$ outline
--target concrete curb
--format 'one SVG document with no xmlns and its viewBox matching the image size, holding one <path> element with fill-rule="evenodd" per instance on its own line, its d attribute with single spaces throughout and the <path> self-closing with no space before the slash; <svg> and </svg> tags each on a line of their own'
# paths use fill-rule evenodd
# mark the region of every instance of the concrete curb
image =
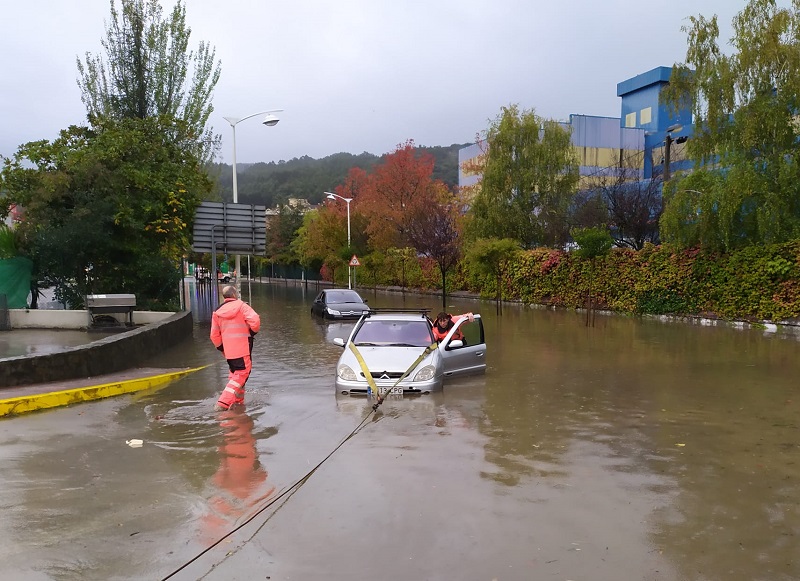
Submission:
<svg viewBox="0 0 800 581">
<path fill-rule="evenodd" d="M 164 387 L 169 383 L 208 366 L 187 369 L 143 377 L 134 378 L 64 390 L 40 393 L 33 393 L 6 399 L 0 399 L 0 417 L 14 415 L 87 401 L 95 400 L 143 390 Z"/>
</svg>

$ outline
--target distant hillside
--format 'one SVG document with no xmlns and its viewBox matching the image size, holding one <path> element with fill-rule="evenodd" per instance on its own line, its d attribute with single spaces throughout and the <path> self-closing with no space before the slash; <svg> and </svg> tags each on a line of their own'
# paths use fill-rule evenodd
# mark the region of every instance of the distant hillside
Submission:
<svg viewBox="0 0 800 581">
<path fill-rule="evenodd" d="M 356 166 L 370 173 L 375 164 L 380 162 L 382 157 L 365 152 L 358 155 L 338 153 L 318 160 L 307 156 L 277 163 L 237 164 L 238 174 L 237 178 L 238 198 L 239 203 L 258 204 L 273 207 L 279 202 L 284 202 L 290 198 L 304 198 L 315 204 L 322 201 L 324 191 L 330 191 L 343 182 L 350 169 Z M 416 148 L 434 156 L 434 179 L 440 179 L 452 188 L 458 184 L 458 150 L 470 144 L 454 144 L 450 146 L 420 147 Z M 217 182 L 217 190 L 222 200 L 232 201 L 232 166 L 227 164 L 213 164 L 209 172 Z"/>
</svg>

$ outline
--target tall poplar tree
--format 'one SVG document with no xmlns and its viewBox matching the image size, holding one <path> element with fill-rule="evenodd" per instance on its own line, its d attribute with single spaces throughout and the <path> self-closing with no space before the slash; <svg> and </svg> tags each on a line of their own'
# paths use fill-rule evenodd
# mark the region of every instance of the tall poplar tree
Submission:
<svg viewBox="0 0 800 581">
<path fill-rule="evenodd" d="M 110 0 L 111 18 L 107 23 L 106 36 L 101 42 L 106 56 L 86 54 L 84 63 L 78 57 L 79 85 L 90 122 L 94 124 L 101 118 L 144 118 L 165 116 L 179 121 L 178 127 L 185 128 L 175 138 L 203 161 L 210 161 L 221 139 L 205 126 L 213 109 L 211 97 L 220 75 L 220 64 L 215 59 L 215 50 L 208 43 L 200 42 L 196 52 L 188 49 L 191 29 L 187 26 L 185 4 L 178 0 L 168 18 L 163 18 L 160 0 L 120 0 L 120 10 L 116 5 L 116 0 Z"/>
<path fill-rule="evenodd" d="M 505 108 L 487 130 L 480 187 L 472 202 L 468 230 L 470 238 L 511 238 L 527 248 L 543 245 L 559 247 L 569 240 L 568 212 L 579 180 L 578 164 L 572 145 L 569 131 L 555 121 L 542 119 L 531 110 L 520 111 L 516 104 Z"/>
<path fill-rule="evenodd" d="M 662 239 L 688 246 L 699 245 L 714 250 L 730 250 L 750 244 L 782 242 L 800 237 L 800 0 L 791 0 L 791 8 L 778 8 L 775 0 L 751 0 L 733 20 L 732 52 L 728 55 L 720 49 L 717 18 L 691 17 L 684 29 L 688 36 L 686 62 L 674 66 L 669 87 L 662 93 L 666 101 L 678 106 L 690 103 L 695 122 L 695 130 L 687 145 L 696 169 L 667 192 L 661 224 Z"/>
</svg>

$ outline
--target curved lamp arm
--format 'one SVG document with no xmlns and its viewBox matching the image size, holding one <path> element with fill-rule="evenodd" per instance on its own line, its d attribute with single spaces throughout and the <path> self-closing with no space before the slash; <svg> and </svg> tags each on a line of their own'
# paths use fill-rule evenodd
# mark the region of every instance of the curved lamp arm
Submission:
<svg viewBox="0 0 800 581">
<path fill-rule="evenodd" d="M 240 122 L 260 115 L 264 115 L 273 113 L 282 112 L 284 109 L 274 109 L 255 113 L 241 118 L 233 117 L 222 117 L 233 127 Z M 277 123 L 277 116 L 275 119 Z"/>
</svg>

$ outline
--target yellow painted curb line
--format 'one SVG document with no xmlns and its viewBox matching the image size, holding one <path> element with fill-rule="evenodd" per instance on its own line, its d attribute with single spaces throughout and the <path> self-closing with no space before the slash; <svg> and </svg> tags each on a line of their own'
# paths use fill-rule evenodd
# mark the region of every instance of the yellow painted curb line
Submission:
<svg viewBox="0 0 800 581">
<path fill-rule="evenodd" d="M 56 407 L 129 393 L 156 387 L 162 387 L 167 384 L 186 375 L 208 367 L 204 366 L 175 372 L 104 384 L 47 393 L 29 395 L 0 400 L 0 417 Z"/>
</svg>

